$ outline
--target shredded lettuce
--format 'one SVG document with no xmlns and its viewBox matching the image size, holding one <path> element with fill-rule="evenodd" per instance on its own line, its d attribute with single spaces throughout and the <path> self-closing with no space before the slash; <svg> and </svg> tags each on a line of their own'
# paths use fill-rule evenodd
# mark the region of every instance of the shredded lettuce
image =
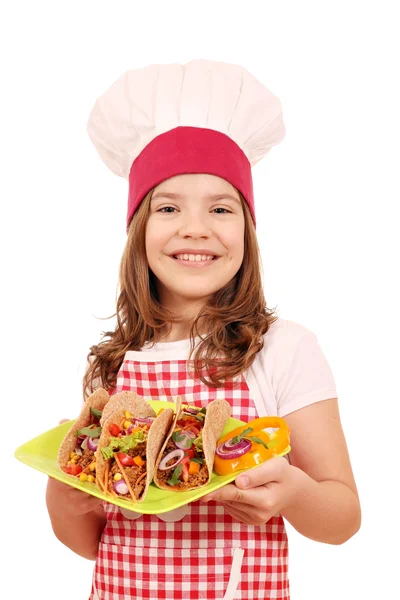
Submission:
<svg viewBox="0 0 400 600">
<path fill-rule="evenodd" d="M 107 447 L 105 448 L 101 448 L 101 452 L 103 456 L 104 459 L 107 460 L 111 458 L 113 458 L 114 453 L 112 448 L 111 447 Z"/>
<path fill-rule="evenodd" d="M 202 431 L 200 431 L 199 436 L 195 439 L 193 443 L 199 453 L 203 452 L 203 444 L 202 435 Z"/>
<path fill-rule="evenodd" d="M 129 449 L 133 449 L 140 443 L 144 442 L 146 439 L 145 433 L 141 430 L 133 434 L 128 435 L 121 438 L 115 437 L 110 437 L 109 443 L 108 447 L 100 449 L 105 459 L 112 458 L 113 456 L 113 450 L 117 449 L 122 452 L 127 453 Z"/>
</svg>

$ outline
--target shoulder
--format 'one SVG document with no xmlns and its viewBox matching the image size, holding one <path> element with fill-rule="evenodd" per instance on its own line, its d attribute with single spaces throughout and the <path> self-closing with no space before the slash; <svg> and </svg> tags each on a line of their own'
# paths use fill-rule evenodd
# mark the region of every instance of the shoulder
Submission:
<svg viewBox="0 0 400 600">
<path fill-rule="evenodd" d="M 301 349 L 308 346 L 314 346 L 317 342 L 315 335 L 312 331 L 303 325 L 295 321 L 279 318 L 271 324 L 268 330 L 263 336 L 263 347 L 257 354 L 254 363 L 254 370 L 266 370 L 271 377 L 279 371 L 284 370 L 292 361 L 296 353 L 301 352 Z"/>
<path fill-rule="evenodd" d="M 277 412 L 279 416 L 283 416 L 312 403 L 330 398 L 337 398 L 337 394 L 335 382 L 331 368 L 319 344 L 316 336 L 310 329 L 294 321 L 279 319 L 273 323 L 264 337 L 264 346 L 254 364 L 254 369 L 260 378 L 270 382 L 276 400 Z"/>
<path fill-rule="evenodd" d="M 279 318 L 271 324 L 269 330 L 263 335 L 264 343 L 264 352 L 270 353 L 284 351 L 286 352 L 291 349 L 294 349 L 303 338 L 308 337 L 315 338 L 314 333 L 306 327 L 294 321 Z"/>
<path fill-rule="evenodd" d="M 263 335 L 263 348 L 256 356 L 254 368 L 266 370 L 271 376 L 276 378 L 278 373 L 286 371 L 293 362 L 303 361 L 308 360 L 315 355 L 319 348 L 318 341 L 314 333 L 307 327 L 297 322 L 290 320 L 279 318 L 271 324 L 269 330 Z"/>
</svg>

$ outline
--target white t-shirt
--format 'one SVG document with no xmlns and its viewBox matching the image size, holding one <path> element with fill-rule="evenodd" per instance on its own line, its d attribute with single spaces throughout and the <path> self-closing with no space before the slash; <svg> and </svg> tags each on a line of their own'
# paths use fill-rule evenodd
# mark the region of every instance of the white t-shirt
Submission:
<svg viewBox="0 0 400 600">
<path fill-rule="evenodd" d="M 264 338 L 264 348 L 258 353 L 252 365 L 244 374 L 252 398 L 255 403 L 259 416 L 285 416 L 292 412 L 319 401 L 338 397 L 332 371 L 319 345 L 315 334 L 303 326 L 292 321 L 278 319 L 270 327 Z M 190 339 L 174 342 L 162 342 L 152 346 L 145 345 L 140 353 L 127 351 L 125 358 L 144 361 L 177 360 L 188 359 L 190 351 Z"/>
</svg>

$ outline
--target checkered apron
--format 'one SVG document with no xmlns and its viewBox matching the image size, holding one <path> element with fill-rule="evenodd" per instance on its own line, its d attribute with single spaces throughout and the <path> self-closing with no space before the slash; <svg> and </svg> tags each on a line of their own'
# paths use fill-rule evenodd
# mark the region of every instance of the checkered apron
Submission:
<svg viewBox="0 0 400 600">
<path fill-rule="evenodd" d="M 158 515 L 141 515 L 105 502 L 107 521 L 101 540 L 94 571 L 90 600 L 162 600 L 189 600 L 274 599 L 289 600 L 288 561 L 288 541 L 282 516 L 274 516 L 263 526 L 252 526 L 239 522 L 225 512 L 223 504 L 212 501 L 205 503 L 197 501 L 171 512 Z M 170 401 L 178 395 L 200 409 L 216 398 L 224 398 L 231 404 L 233 417 L 247 422 L 258 417 L 255 405 L 250 397 L 248 386 L 243 376 L 221 388 L 210 388 L 197 379 L 193 380 L 188 373 L 186 360 L 159 360 L 155 362 L 143 362 L 129 359 L 135 352 L 128 352 L 118 374 L 116 392 L 131 390 L 144 397 Z"/>
</svg>

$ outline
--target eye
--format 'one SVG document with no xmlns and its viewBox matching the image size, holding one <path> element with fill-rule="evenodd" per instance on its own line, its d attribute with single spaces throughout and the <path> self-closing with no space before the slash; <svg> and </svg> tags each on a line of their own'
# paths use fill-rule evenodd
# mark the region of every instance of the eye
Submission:
<svg viewBox="0 0 400 600">
<path fill-rule="evenodd" d="M 214 211 L 218 211 L 217 214 L 231 213 L 232 211 L 229 210 L 221 207 L 216 207 L 218 208 L 213 209 L 213 213 Z"/>
<path fill-rule="evenodd" d="M 173 213 L 172 212 L 177 210 L 177 209 L 171 206 L 166 206 L 156 210 L 158 211 L 155 212 L 169 213 Z"/>
</svg>

